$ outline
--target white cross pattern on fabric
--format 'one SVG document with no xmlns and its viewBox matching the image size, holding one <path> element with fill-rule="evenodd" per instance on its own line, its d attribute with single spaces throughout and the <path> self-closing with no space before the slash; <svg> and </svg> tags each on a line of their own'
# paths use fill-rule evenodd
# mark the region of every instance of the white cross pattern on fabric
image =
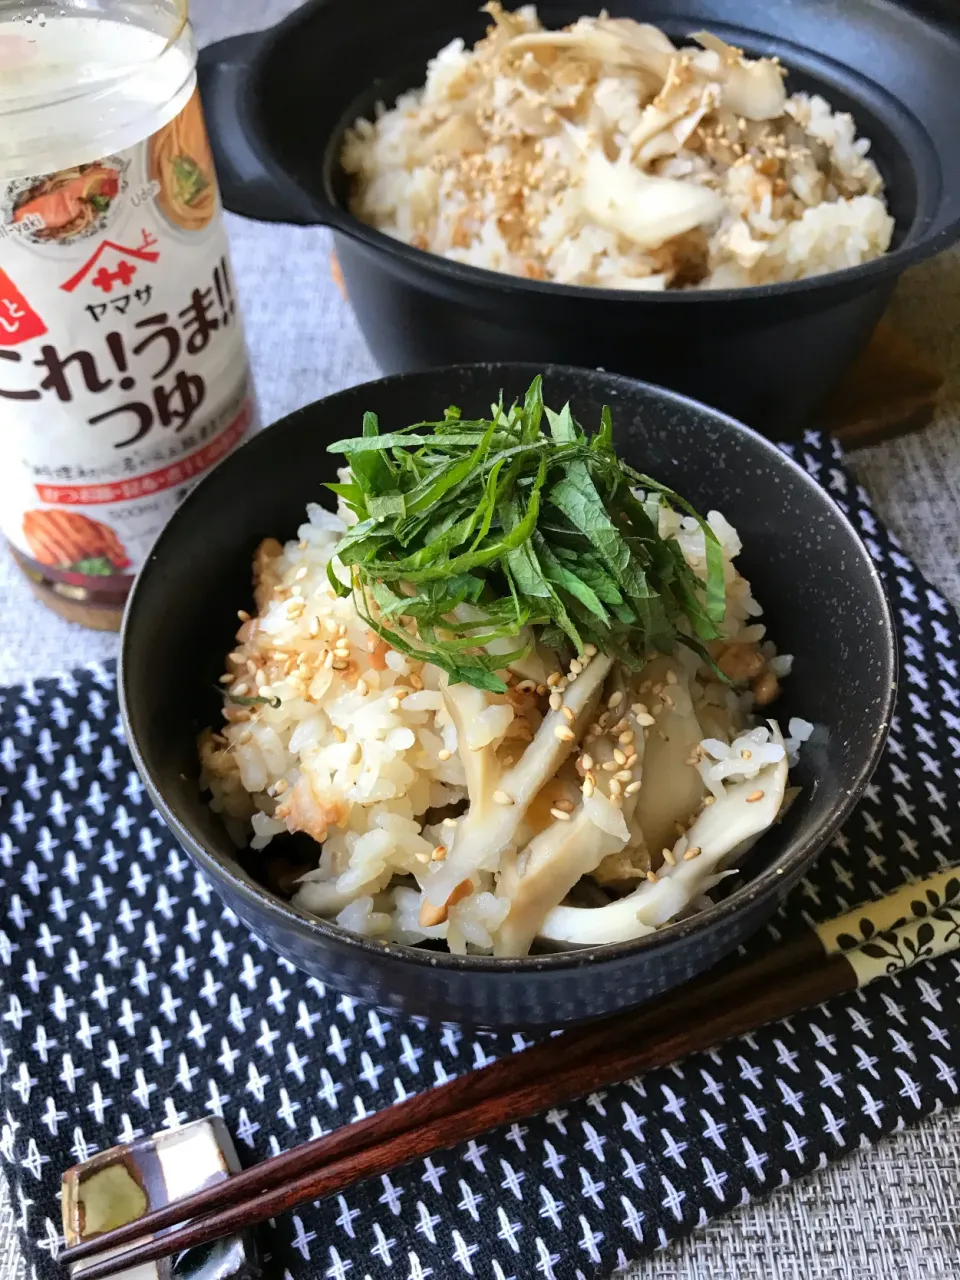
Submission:
<svg viewBox="0 0 960 1280">
<path fill-rule="evenodd" d="M 529 1044 L 522 1035 L 480 1036 L 373 1009 L 293 970 L 250 935 L 178 849 L 151 806 L 121 737 L 112 667 L 95 667 L 0 694 L 0 865 L 6 896 L 0 911 L 0 1152 L 11 1182 L 23 1247 L 37 1280 L 61 1280 L 55 1259 L 60 1171 L 68 1164 L 181 1120 L 223 1114 L 246 1159 L 257 1160 Z M 960 965 L 948 957 L 685 1062 L 467 1143 L 279 1219 L 264 1243 L 288 1280 L 423 1280 L 461 1276 L 487 1280 L 567 1280 L 603 1275 L 723 1211 L 938 1108 L 960 1102 Z M 823 482 L 867 539 L 899 616 L 905 688 L 884 760 L 856 812 L 811 874 L 745 954 L 896 886 L 905 871 L 916 880 L 950 863 L 960 801 L 960 670 L 957 620 L 944 600 L 923 582 L 875 517 L 832 446 L 811 432 L 794 456 Z"/>
</svg>

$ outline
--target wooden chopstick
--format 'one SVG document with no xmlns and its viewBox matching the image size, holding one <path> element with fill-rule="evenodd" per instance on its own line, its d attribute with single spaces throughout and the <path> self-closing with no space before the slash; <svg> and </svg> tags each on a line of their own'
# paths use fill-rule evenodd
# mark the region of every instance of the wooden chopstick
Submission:
<svg viewBox="0 0 960 1280">
<path fill-rule="evenodd" d="M 299 1173 L 288 1182 L 242 1200 L 127 1250 L 82 1267 L 82 1280 L 99 1280 L 128 1268 L 192 1248 L 266 1220 L 297 1205 L 342 1191 L 357 1181 L 391 1171 L 398 1166 L 475 1137 L 492 1128 L 522 1120 L 535 1113 L 621 1081 L 727 1039 L 856 987 L 854 971 L 843 957 L 825 957 L 817 968 L 788 976 L 778 973 L 754 985 L 753 993 L 725 1006 L 718 1004 L 712 981 L 704 984 L 700 1017 L 681 1027 L 655 1026 L 648 1037 L 605 1044 L 603 1050 L 569 1066 L 564 1054 L 558 1068 L 556 1052 L 551 1073 L 483 1098 L 452 1115 L 443 1115 L 352 1152 L 328 1164 Z M 107 1235 L 97 1239 L 98 1251 L 112 1246 Z M 494 1080 L 499 1063 L 485 1069 Z"/>
<path fill-rule="evenodd" d="M 832 954 L 845 934 L 858 935 L 864 918 L 875 918 L 881 928 L 902 917 L 910 922 L 888 938 L 888 955 L 906 957 L 900 968 L 932 954 L 955 948 L 960 940 L 960 910 L 956 939 L 947 937 L 935 950 L 918 930 L 924 927 L 923 919 L 910 919 L 913 905 L 922 904 L 927 889 L 940 895 L 955 873 L 948 871 L 849 913 L 752 964 L 697 980 L 632 1014 L 604 1020 L 467 1075 L 262 1163 L 216 1186 L 65 1251 L 60 1260 L 70 1264 L 139 1239 L 134 1249 L 96 1261 L 81 1270 L 85 1280 L 92 1280 L 227 1235 L 304 1202 L 338 1192 L 350 1184 L 585 1093 L 622 1080 L 847 991 L 873 979 L 886 965 L 862 953 Z M 150 1241 L 142 1237 L 189 1218 L 189 1224 Z"/>
<path fill-rule="evenodd" d="M 69 1247 L 59 1254 L 63 1264 L 74 1263 L 237 1202 L 247 1194 L 258 1194 L 302 1173 L 341 1160 L 373 1142 L 381 1142 L 436 1118 L 455 1116 L 465 1108 L 536 1080 L 555 1068 L 559 1053 L 567 1066 L 604 1050 L 613 1032 L 625 1042 L 653 1031 L 666 1016 L 675 1021 L 688 1009 L 695 1009 L 703 996 L 697 979 L 629 1013 L 598 1020 L 440 1085 L 288 1150 L 194 1194 L 154 1210 L 135 1221 Z M 765 971 L 773 972 L 782 965 L 793 966 L 817 950 L 812 933 L 791 946 L 776 948 L 764 962 Z M 719 998 L 733 999 L 741 987 L 757 980 L 754 968 L 741 965 L 727 973 L 713 975 L 713 989 Z"/>
</svg>

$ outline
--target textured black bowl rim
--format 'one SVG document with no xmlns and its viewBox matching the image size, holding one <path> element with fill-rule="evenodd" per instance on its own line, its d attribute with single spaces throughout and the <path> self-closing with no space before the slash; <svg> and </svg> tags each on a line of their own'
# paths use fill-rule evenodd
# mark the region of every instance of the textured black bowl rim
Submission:
<svg viewBox="0 0 960 1280">
<path fill-rule="evenodd" d="M 945 250 L 960 237 L 960 215 L 931 234 L 914 222 L 906 230 L 902 244 L 878 257 L 857 265 L 796 280 L 718 289 L 689 289 L 654 291 L 603 288 L 529 279 L 461 262 L 407 244 L 365 223 L 350 212 L 335 195 L 331 179 L 340 159 L 333 150 L 341 144 L 352 108 L 341 119 L 324 145 L 320 166 L 325 202 L 308 190 L 278 160 L 272 161 L 317 211 L 318 221 L 411 268 L 425 269 L 454 282 L 547 297 L 585 297 L 602 302 L 648 301 L 658 306 L 681 306 L 696 303 L 714 306 L 749 299 L 765 299 L 842 288 L 846 285 L 899 276 L 905 269 Z M 311 15 L 310 6 L 295 11 L 263 34 L 256 47 L 256 61 L 262 66 L 280 41 Z M 955 32 L 913 10 L 905 9 L 904 14 L 957 44 L 960 74 L 960 40 Z M 790 70 L 790 50 L 796 50 L 799 58 L 811 53 L 805 46 L 781 37 L 768 37 L 776 42 L 778 54 Z M 948 194 L 944 190 L 941 158 L 921 120 L 900 104 L 918 131 L 927 138 L 938 161 L 941 207 Z M 734 31 L 741 39 L 741 29 L 733 22 L 713 22 L 710 27 L 720 33 Z M 881 83 L 868 79 L 860 73 L 853 73 L 883 96 L 892 97 Z M 816 62 L 844 67 L 843 63 L 827 54 L 815 53 Z"/>
<path fill-rule="evenodd" d="M 229 467 L 233 458 L 267 440 L 275 430 L 326 401 L 370 387 L 389 389 L 411 379 L 422 380 L 463 370 L 489 369 L 492 378 L 508 373 L 520 377 L 557 372 L 600 380 L 607 386 L 645 392 L 669 403 L 675 411 L 711 416 L 727 428 L 751 438 L 772 465 L 793 473 L 815 502 L 828 502 L 834 517 L 849 536 L 882 606 L 884 647 L 886 662 L 886 693 L 877 715 L 878 723 L 873 746 L 857 771 L 855 783 L 789 858 L 772 863 L 719 902 L 693 916 L 630 941 L 524 957 L 497 957 L 426 951 L 412 945 L 369 939 L 307 912 L 267 890 L 236 866 L 221 860 L 202 845 L 168 805 L 150 773 L 135 738 L 126 698 L 126 654 L 138 597 L 167 536 L 184 511 L 203 503 L 206 478 L 185 498 L 158 539 L 136 579 L 124 612 L 118 673 L 120 711 L 127 743 L 135 764 L 160 814 L 177 839 L 214 881 L 226 877 L 232 891 L 258 911 L 265 910 L 301 934 L 306 928 L 324 942 L 431 968 L 486 972 L 562 970 L 646 955 L 679 940 L 705 932 L 773 890 L 778 882 L 790 886 L 803 874 L 853 810 L 876 767 L 885 744 L 894 708 L 898 670 L 895 630 L 889 601 L 875 564 L 851 522 L 808 473 L 778 447 L 739 421 L 691 398 L 638 379 L 594 369 L 515 362 L 486 362 L 390 376 L 345 389 L 302 407 L 254 435 L 216 468 Z"/>
</svg>

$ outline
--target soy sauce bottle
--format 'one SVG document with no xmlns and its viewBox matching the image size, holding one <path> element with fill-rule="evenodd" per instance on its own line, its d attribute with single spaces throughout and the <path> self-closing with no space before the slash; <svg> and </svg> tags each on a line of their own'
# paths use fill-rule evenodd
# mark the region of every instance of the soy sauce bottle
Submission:
<svg viewBox="0 0 960 1280">
<path fill-rule="evenodd" d="M 197 91 L 195 45 L 184 0 L 73 0 L 50 4 L 0 0 L 0 528 L 38 595 L 59 614 L 92 627 L 116 630 L 133 577 L 163 525 L 190 486 L 256 427 L 256 408 L 214 168 Z"/>
</svg>

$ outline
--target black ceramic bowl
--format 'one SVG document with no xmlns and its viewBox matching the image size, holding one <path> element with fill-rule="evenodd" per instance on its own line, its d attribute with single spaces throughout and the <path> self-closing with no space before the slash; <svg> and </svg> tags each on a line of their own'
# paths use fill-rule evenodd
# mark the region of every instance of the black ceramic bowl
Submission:
<svg viewBox="0 0 960 1280">
<path fill-rule="evenodd" d="M 271 31 L 224 41 L 201 54 L 200 84 L 226 207 L 258 219 L 330 225 L 350 298 L 369 346 L 386 373 L 471 361 L 517 359 L 607 368 L 649 379 L 719 407 L 776 439 L 797 431 L 866 343 L 904 268 L 945 247 L 960 235 L 960 146 L 957 141 L 957 86 L 960 82 L 960 29 L 934 19 L 950 12 L 950 0 L 896 5 L 884 0 L 793 0 L 787 5 L 757 0 L 612 0 L 610 13 L 658 23 L 677 40 L 704 26 L 754 54 L 778 54 L 790 71 L 789 88 L 820 91 L 835 108 L 851 110 L 885 179 L 896 228 L 893 252 L 874 262 L 810 280 L 748 289 L 647 294 L 540 283 L 457 264 L 407 246 L 358 222 L 346 210 L 347 185 L 338 162 L 345 127 L 424 80 L 427 60 L 456 35 L 475 42 L 489 21 L 476 0 L 315 0 Z M 600 7 L 596 0 L 542 0 L 538 8 L 545 26 L 558 27 Z"/>
<path fill-rule="evenodd" d="M 857 800 L 881 752 L 893 705 L 896 658 L 891 616 L 876 570 L 851 526 L 826 494 L 779 449 L 729 418 L 661 389 L 609 374 L 548 366 L 544 381 L 547 403 L 569 401 L 581 422 L 596 423 L 605 402 L 612 407 L 618 448 L 629 461 L 679 490 L 702 511 L 717 507 L 738 527 L 745 548 L 740 562 L 765 608 L 770 635 L 797 659 L 776 714 L 805 716 L 818 726 L 795 773 L 804 793 L 745 862 L 739 888 L 703 914 L 632 943 L 515 960 L 463 957 L 364 940 L 294 907 L 257 883 L 199 790 L 195 743 L 200 729 L 219 720 L 221 702 L 214 688 L 235 634 L 237 610 L 250 605 L 251 554 L 263 536 L 294 537 L 308 502 L 331 500 L 321 487 L 336 465 L 325 447 L 360 424 L 364 410 L 376 412 L 385 431 L 437 414 L 453 403 L 470 415 L 483 413 L 502 388 L 507 399 L 522 395 L 537 370 L 525 365 L 478 365 L 393 377 L 345 391 L 300 410 L 257 436 L 220 465 L 183 503 L 161 536 L 136 582 L 127 610 L 122 641 L 121 696 L 129 747 L 159 810 L 183 846 L 235 912 L 276 951 L 321 980 L 368 1001 L 430 1017 L 489 1026 L 558 1026 L 637 1004 L 709 967 L 757 929 L 818 854 Z"/>
</svg>

